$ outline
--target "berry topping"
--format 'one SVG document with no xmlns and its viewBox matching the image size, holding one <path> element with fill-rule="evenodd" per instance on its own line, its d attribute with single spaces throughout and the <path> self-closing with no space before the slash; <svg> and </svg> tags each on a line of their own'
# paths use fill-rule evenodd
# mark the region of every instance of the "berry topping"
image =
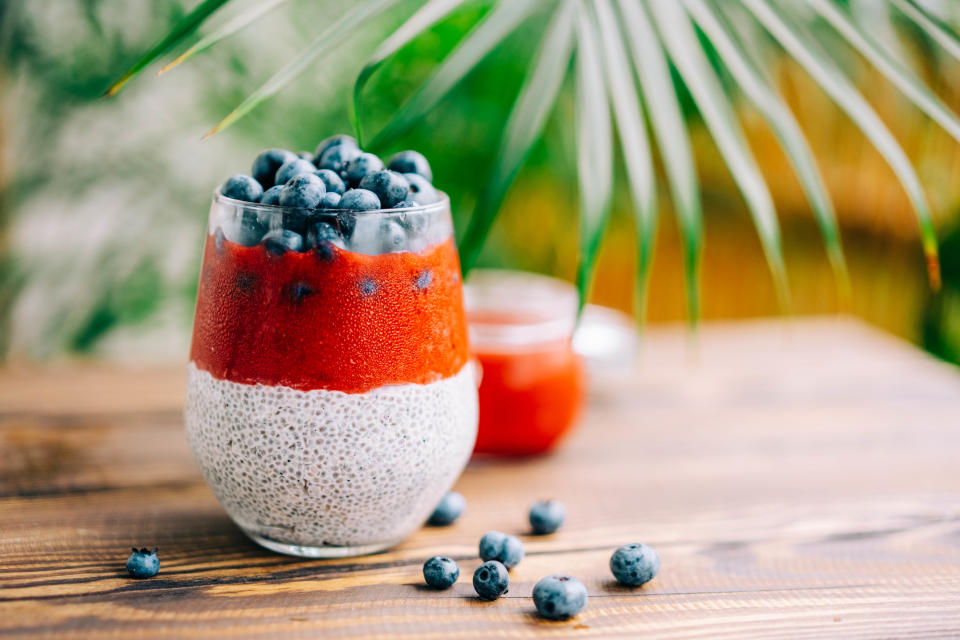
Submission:
<svg viewBox="0 0 960 640">
<path fill-rule="evenodd" d="M 229 178 L 221 187 L 221 194 L 226 197 L 247 202 L 259 202 L 264 190 L 258 181 L 247 175 L 238 174 Z"/>
<path fill-rule="evenodd" d="M 345 192 L 346 187 L 343 181 L 337 173 L 329 169 L 319 169 L 314 172 L 324 183 L 327 192 L 331 192 L 341 196 Z"/>
<path fill-rule="evenodd" d="M 303 174 L 312 173 L 315 169 L 313 164 L 297 157 L 285 163 L 277 170 L 273 184 L 284 185 L 292 178 L 298 175 Z"/>
<path fill-rule="evenodd" d="M 344 193 L 337 207 L 342 210 L 359 211 L 367 211 L 378 210 L 382 207 L 380 201 L 377 195 L 371 191 L 364 189 L 350 189 Z"/>
<path fill-rule="evenodd" d="M 262 204 L 273 205 L 279 205 L 279 197 L 283 187 L 282 185 L 274 185 L 265 191 L 260 201 Z"/>
<path fill-rule="evenodd" d="M 359 183 L 360 188 L 367 189 L 376 193 L 380 200 L 381 204 L 384 208 L 392 208 L 398 203 L 407 199 L 409 192 L 409 183 L 401 174 L 388 170 L 383 170 L 375 173 L 367 174 Z"/>
<path fill-rule="evenodd" d="M 279 204 L 286 207 L 295 207 L 312 209 L 318 206 L 326 191 L 323 180 L 311 172 L 292 177 L 282 188 L 279 198 Z"/>
<path fill-rule="evenodd" d="M 324 194 L 316 208 L 323 210 L 328 210 L 337 209 L 342 196 L 334 192 L 329 192 Z"/>
<path fill-rule="evenodd" d="M 388 166 L 389 169 L 397 172 L 403 174 L 411 173 L 420 175 L 428 181 L 432 183 L 433 179 L 432 171 L 426 158 L 417 151 L 409 150 L 399 152 L 390 159 Z"/>
<path fill-rule="evenodd" d="M 341 144 L 328 148 L 322 155 L 318 155 L 315 161 L 317 168 L 331 170 L 337 173 L 342 177 L 349 162 L 361 154 L 361 152 L 357 147 L 346 144 Z"/>
<path fill-rule="evenodd" d="M 436 190 L 433 185 L 420 175 L 413 173 L 402 174 L 407 180 L 409 184 L 409 194 L 408 198 L 419 205 L 426 205 L 434 203 L 439 200 Z"/>
<path fill-rule="evenodd" d="M 348 148 L 359 149 L 356 139 L 349 135 L 339 134 L 327 138 L 319 143 L 314 154 L 314 158 L 318 161 L 326 151 L 334 147 L 343 146 Z"/>
<path fill-rule="evenodd" d="M 252 176 L 266 189 L 268 189 L 276 184 L 275 180 L 275 176 L 280 167 L 290 161 L 297 159 L 297 155 L 290 151 L 283 149 L 273 148 L 261 152 L 255 159 L 252 166 Z"/>
<path fill-rule="evenodd" d="M 385 169 L 382 162 L 376 155 L 369 153 L 360 153 L 349 161 L 341 172 L 341 175 L 350 187 L 356 187 L 368 175 Z"/>
</svg>

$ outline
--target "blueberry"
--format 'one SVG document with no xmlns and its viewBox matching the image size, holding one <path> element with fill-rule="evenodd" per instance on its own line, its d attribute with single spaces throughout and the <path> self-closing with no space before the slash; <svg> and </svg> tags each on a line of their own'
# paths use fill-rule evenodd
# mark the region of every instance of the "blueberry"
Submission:
<svg viewBox="0 0 960 640">
<path fill-rule="evenodd" d="M 279 204 L 286 207 L 295 207 L 309 209 L 317 207 L 325 193 L 324 182 L 317 176 L 311 173 L 294 176 L 284 186 L 279 197 Z"/>
<path fill-rule="evenodd" d="M 263 188 L 255 179 L 247 175 L 237 174 L 225 181 L 221 187 L 221 194 L 226 197 L 249 202 L 258 202 L 263 193 Z"/>
<path fill-rule="evenodd" d="M 428 520 L 428 524 L 434 526 L 443 526 L 450 525 L 461 516 L 465 509 L 466 505 L 466 501 L 462 494 L 454 491 L 448 491 L 442 498 Z"/>
<path fill-rule="evenodd" d="M 409 150 L 399 152 L 392 157 L 389 162 L 388 168 L 399 173 L 404 174 L 410 173 L 420 175 L 428 181 L 432 183 L 433 177 L 430 166 L 426 158 L 417 151 Z"/>
<path fill-rule="evenodd" d="M 298 158 L 293 152 L 283 149 L 273 148 L 261 152 L 255 159 L 252 166 L 252 176 L 266 189 L 276 185 L 275 176 L 280 167 L 290 161 Z"/>
<path fill-rule="evenodd" d="M 292 178 L 301 174 L 313 173 L 315 169 L 313 164 L 297 157 L 283 164 L 277 171 L 275 175 L 274 184 L 284 185 Z"/>
<path fill-rule="evenodd" d="M 342 196 L 346 189 L 346 187 L 343 181 L 337 173 L 328 169 L 318 169 L 313 173 L 316 175 L 323 181 L 327 192 L 331 192 Z"/>
<path fill-rule="evenodd" d="M 485 562 L 476 569 L 473 576 L 473 585 L 476 592 L 481 599 L 491 601 L 498 599 L 500 596 L 507 592 L 509 585 L 509 575 L 507 569 L 501 562 L 495 560 Z"/>
<path fill-rule="evenodd" d="M 539 580 L 533 590 L 532 596 L 536 607 L 542 617 L 553 620 L 563 620 L 576 615 L 585 607 L 588 597 L 587 591 L 582 582 L 573 577 L 565 575 L 551 575 Z"/>
<path fill-rule="evenodd" d="M 301 235 L 293 231 L 286 229 L 278 229 L 268 233 L 263 237 L 262 244 L 269 253 L 276 255 L 280 255 L 287 251 L 292 251 L 299 252 L 303 247 L 303 239 Z"/>
<path fill-rule="evenodd" d="M 299 158 L 307 161 L 313 163 L 314 159 L 314 154 L 308 151 L 301 151 L 296 154 Z"/>
<path fill-rule="evenodd" d="M 129 574 L 135 578 L 149 578 L 154 576 L 158 573 L 160 564 L 157 554 L 158 549 L 156 547 L 151 551 L 146 548 L 138 549 L 132 547 L 132 552 L 126 562 L 126 568 Z"/>
<path fill-rule="evenodd" d="M 407 179 L 409 186 L 409 194 L 408 198 L 419 205 L 427 205 L 437 202 L 439 198 L 435 188 L 426 179 L 419 175 L 414 173 L 406 173 L 402 175 Z"/>
<path fill-rule="evenodd" d="M 261 204 L 274 205 L 279 204 L 279 196 L 283 188 L 283 185 L 274 185 L 265 191 L 260 201 Z"/>
<path fill-rule="evenodd" d="M 391 253 L 403 251 L 407 249 L 407 238 L 405 230 L 398 222 L 391 220 L 386 220 L 381 225 L 379 231 L 379 236 L 381 243 L 380 249 L 382 253 Z"/>
<path fill-rule="evenodd" d="M 318 163 L 320 159 L 325 152 L 334 147 L 343 146 L 348 148 L 359 149 L 357 141 L 352 136 L 341 134 L 329 137 L 319 143 L 315 150 L 314 157 Z"/>
<path fill-rule="evenodd" d="M 313 248 L 325 259 L 331 259 L 334 255 L 333 246 L 343 249 L 345 248 L 343 240 L 340 235 L 333 226 L 325 222 L 320 222 L 311 226 L 307 236 L 308 246 Z"/>
<path fill-rule="evenodd" d="M 267 216 L 259 215 L 256 211 L 244 209 L 224 221 L 221 228 L 226 238 L 236 244 L 248 247 L 257 246 L 268 229 Z"/>
<path fill-rule="evenodd" d="M 660 560 L 656 551 L 647 545 L 639 543 L 633 543 L 621 547 L 614 552 L 610 559 L 610 569 L 617 580 L 621 583 L 628 586 L 640 586 L 653 579 L 660 569 Z"/>
<path fill-rule="evenodd" d="M 361 154 L 360 148 L 346 144 L 332 146 L 316 157 L 315 161 L 317 168 L 332 170 L 342 177 L 349 162 Z"/>
<path fill-rule="evenodd" d="M 388 170 L 383 170 L 365 176 L 360 182 L 360 188 L 367 189 L 377 194 L 380 199 L 383 208 L 392 208 L 398 203 L 406 200 L 409 193 L 409 184 L 405 178 L 398 173 Z"/>
<path fill-rule="evenodd" d="M 528 515 L 530 524 L 535 534 L 551 534 L 557 531 L 564 522 L 566 518 L 566 511 L 565 507 L 561 502 L 554 500 L 542 500 L 534 503 L 531 507 Z"/>
<path fill-rule="evenodd" d="M 384 169 L 383 163 L 376 155 L 369 153 L 360 153 L 347 162 L 345 169 L 341 170 L 341 175 L 348 184 L 353 187 L 357 186 L 366 176 L 380 171 Z"/>
<path fill-rule="evenodd" d="M 508 569 L 514 568 L 523 558 L 525 554 L 524 548 L 520 540 L 514 536 L 508 535 L 498 531 L 488 531 L 481 539 L 479 545 L 479 556 L 484 560 L 496 560 L 502 563 Z"/>
<path fill-rule="evenodd" d="M 415 284 L 418 289 L 426 289 L 432 282 L 433 277 L 431 271 L 427 269 L 421 272 L 417 277 Z"/>
<path fill-rule="evenodd" d="M 359 211 L 366 211 L 377 210 L 381 208 L 381 204 L 377 195 L 369 190 L 363 189 L 350 189 L 344 193 L 337 207 L 342 210 Z"/>
<path fill-rule="evenodd" d="M 436 589 L 446 589 L 450 587 L 457 581 L 460 572 L 458 566 L 455 561 L 448 557 L 442 556 L 435 556 L 426 561 L 423 567 L 423 573 L 425 581 L 428 585 Z"/>
<path fill-rule="evenodd" d="M 420 206 L 414 200 L 406 199 L 392 206 L 395 209 L 414 208 Z"/>
<path fill-rule="evenodd" d="M 341 198 L 339 194 L 332 192 L 327 192 L 321 199 L 316 209 L 327 210 L 337 209 Z"/>
</svg>

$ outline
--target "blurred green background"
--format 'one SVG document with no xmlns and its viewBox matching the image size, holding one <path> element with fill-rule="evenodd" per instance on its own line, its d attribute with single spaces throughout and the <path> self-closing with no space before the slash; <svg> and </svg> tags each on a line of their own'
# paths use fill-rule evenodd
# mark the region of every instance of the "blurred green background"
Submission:
<svg viewBox="0 0 960 640">
<path fill-rule="evenodd" d="M 100 98 L 104 90 L 195 3 L 164 0 L 141 4 L 114 0 L 8 1 L 0 6 L 0 358 L 16 361 L 75 355 L 141 361 L 173 361 L 186 359 L 203 229 L 212 189 L 232 173 L 246 172 L 257 151 L 274 146 L 308 151 L 330 133 L 350 131 L 348 111 L 352 81 L 384 33 L 401 22 L 414 4 L 402 2 L 363 27 L 358 37 L 316 65 L 274 99 L 224 133 L 201 142 L 201 136 L 312 38 L 317 24 L 327 23 L 343 3 L 291 1 L 239 35 L 157 79 L 150 70 L 115 99 Z M 781 89 L 810 141 L 837 207 L 854 293 L 849 308 L 842 308 L 816 223 L 788 162 L 764 122 L 734 94 L 748 138 L 772 190 L 783 227 L 785 254 L 796 314 L 848 312 L 960 362 L 960 145 L 914 108 L 862 60 L 848 51 L 841 61 L 910 156 L 926 188 L 942 243 L 944 289 L 937 295 L 929 290 L 914 216 L 901 187 L 880 156 L 804 72 L 785 57 L 769 60 Z M 434 112 L 389 149 L 416 148 L 432 160 L 436 184 L 451 194 L 457 226 L 463 228 L 491 165 L 504 122 L 544 24 L 532 19 L 500 45 Z M 572 95 L 566 91 L 506 202 L 481 259 L 481 264 L 530 269 L 572 279 L 576 268 L 577 202 Z M 780 312 L 758 239 L 743 202 L 711 139 L 681 90 L 694 141 L 706 217 L 702 307 L 704 320 L 770 315 Z M 365 93 L 364 128 L 376 130 L 489 5 L 479 2 L 461 9 L 414 41 L 377 74 Z M 631 309 L 635 255 L 629 200 L 619 166 L 614 215 L 600 259 L 592 301 L 626 310 Z M 684 321 L 684 284 L 680 246 L 668 198 L 664 198 L 650 293 L 650 323 Z M 919 33 L 906 31 L 899 38 L 915 69 L 954 111 L 960 111 L 960 70 Z"/>
</svg>

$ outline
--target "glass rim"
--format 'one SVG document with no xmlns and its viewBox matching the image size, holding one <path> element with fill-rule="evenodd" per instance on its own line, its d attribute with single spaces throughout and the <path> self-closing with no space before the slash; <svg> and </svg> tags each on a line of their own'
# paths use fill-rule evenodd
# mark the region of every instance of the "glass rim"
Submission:
<svg viewBox="0 0 960 640">
<path fill-rule="evenodd" d="M 241 207 L 269 213 L 288 211 L 299 211 L 331 216 L 356 215 L 370 216 L 375 215 L 417 215 L 430 214 L 450 209 L 450 200 L 445 191 L 437 190 L 438 200 L 433 203 L 414 207 L 371 210 L 341 209 L 327 209 L 296 207 L 273 204 L 255 203 L 231 198 L 222 194 L 221 188 L 217 187 L 214 191 L 213 196 L 214 203 Z"/>
</svg>

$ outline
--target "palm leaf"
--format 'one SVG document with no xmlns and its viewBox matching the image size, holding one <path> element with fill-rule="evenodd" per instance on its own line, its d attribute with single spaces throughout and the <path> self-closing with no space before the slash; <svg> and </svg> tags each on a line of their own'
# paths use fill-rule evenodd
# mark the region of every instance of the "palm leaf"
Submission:
<svg viewBox="0 0 960 640">
<path fill-rule="evenodd" d="M 823 234 L 828 256 L 838 281 L 841 295 L 845 300 L 849 298 L 849 282 L 833 205 L 813 156 L 812 152 L 795 117 L 762 72 L 746 54 L 726 19 L 703 0 L 685 0 L 688 10 L 715 48 L 740 88 L 767 120 L 792 164 L 813 210 Z"/>
<path fill-rule="evenodd" d="M 688 311 L 689 321 L 695 326 L 699 319 L 699 266 L 702 243 L 702 209 L 692 147 L 681 109 L 671 77 L 667 60 L 645 9 L 637 0 L 618 0 L 623 25 L 631 45 L 634 65 L 640 81 L 640 92 L 647 105 L 652 128 L 663 160 L 683 243 Z"/>
<path fill-rule="evenodd" d="M 910 71 L 890 55 L 875 41 L 871 35 L 855 24 L 849 15 L 829 0 L 807 0 L 822 17 L 827 20 L 846 41 L 869 61 L 915 105 L 948 132 L 954 138 L 960 142 L 960 119 Z"/>
<path fill-rule="evenodd" d="M 687 15 L 681 6 L 673 0 L 654 0 L 651 12 L 658 27 L 660 37 L 691 94 L 705 122 L 743 195 L 752 216 L 773 276 L 778 297 L 783 308 L 788 307 L 789 291 L 780 243 L 780 232 L 771 195 L 747 143 L 733 109 L 707 59 Z"/>
<path fill-rule="evenodd" d="M 353 10 L 344 14 L 320 33 L 305 50 L 271 77 L 268 81 L 252 93 L 205 136 L 207 138 L 225 129 L 236 122 L 263 102 L 274 95 L 300 74 L 304 72 L 315 59 L 338 46 L 352 35 L 358 26 L 398 0 L 368 0 L 355 5 Z"/>
<path fill-rule="evenodd" d="M 464 2 L 464 0 L 428 0 L 421 8 L 389 36 L 384 41 L 374 52 L 359 74 L 354 84 L 352 117 L 358 140 L 362 141 L 362 134 L 360 114 L 360 100 L 363 88 L 368 80 L 383 63 L 387 59 L 402 48 L 417 36 L 443 18 Z"/>
<path fill-rule="evenodd" d="M 890 2 L 909 18 L 932 39 L 940 45 L 945 51 L 958 60 L 960 60 L 960 39 L 952 30 L 911 0 L 890 0 Z"/>
<path fill-rule="evenodd" d="M 284 2 L 286 0 L 261 0 L 241 12 L 190 47 L 182 54 L 159 70 L 157 75 L 161 75 L 196 55 L 208 49 L 245 28 Z"/>
<path fill-rule="evenodd" d="M 105 96 L 114 96 L 132 79 L 153 62 L 174 47 L 193 32 L 212 14 L 230 0 L 204 0 L 176 24 L 173 29 L 156 44 L 126 72 L 105 92 Z"/>
<path fill-rule="evenodd" d="M 607 87 L 612 103 L 626 168 L 636 221 L 637 239 L 637 265 L 636 306 L 638 323 L 642 324 L 646 316 L 648 286 L 657 226 L 657 208 L 654 172 L 649 141 L 645 127 L 643 111 L 636 92 L 635 83 L 617 24 L 617 19 L 608 0 L 595 0 L 594 9 L 603 49 Z"/>
<path fill-rule="evenodd" d="M 873 109 L 853 86 L 844 74 L 827 56 L 811 38 L 802 33 L 799 27 L 784 19 L 779 10 L 764 0 L 742 0 L 756 18 L 787 51 L 817 82 L 859 127 L 890 165 L 903 186 L 912 204 L 919 223 L 923 248 L 926 256 L 929 279 L 933 288 L 938 290 L 940 282 L 936 235 L 932 224 L 929 207 L 919 179 L 901 147 Z"/>
<path fill-rule="evenodd" d="M 543 128 L 547 117 L 555 102 L 568 67 L 572 49 L 575 0 L 565 0 L 555 11 L 539 48 L 532 62 L 527 76 L 508 117 L 492 174 L 479 198 L 467 229 L 459 245 L 463 273 L 467 274 L 475 264 L 498 209 L 507 191 Z"/>
<path fill-rule="evenodd" d="M 578 165 L 580 200 L 580 252 L 577 277 L 580 310 L 586 305 L 601 240 L 611 211 L 612 180 L 612 141 L 610 109 L 604 85 L 604 70 L 600 46 L 601 36 L 596 23 L 590 12 L 581 6 L 577 16 L 577 32 L 578 36 L 576 85 Z"/>
<path fill-rule="evenodd" d="M 535 0 L 513 0 L 498 3 L 446 58 L 431 76 L 404 105 L 400 107 L 388 123 L 372 140 L 368 146 L 380 149 L 401 135 L 426 114 L 502 40 L 518 26 L 531 12 L 536 5 Z"/>
</svg>

